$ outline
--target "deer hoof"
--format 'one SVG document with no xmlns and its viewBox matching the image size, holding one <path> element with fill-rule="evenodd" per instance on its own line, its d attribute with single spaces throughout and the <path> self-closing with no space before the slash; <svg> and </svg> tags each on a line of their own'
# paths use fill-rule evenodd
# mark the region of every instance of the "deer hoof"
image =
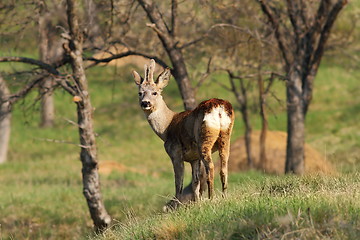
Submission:
<svg viewBox="0 0 360 240">
<path fill-rule="evenodd" d="M 179 208 L 182 204 L 177 198 L 174 198 L 172 199 L 168 202 L 166 204 L 163 208 L 163 212 L 171 212 Z"/>
</svg>

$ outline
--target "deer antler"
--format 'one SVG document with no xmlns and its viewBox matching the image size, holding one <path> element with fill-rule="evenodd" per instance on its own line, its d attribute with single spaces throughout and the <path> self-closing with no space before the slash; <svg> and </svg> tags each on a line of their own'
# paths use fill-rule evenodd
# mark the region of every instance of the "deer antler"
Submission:
<svg viewBox="0 0 360 240">
<path fill-rule="evenodd" d="M 151 59 L 150 64 L 149 66 L 145 64 L 144 66 L 145 72 L 145 76 L 144 81 L 150 84 L 153 83 L 154 83 L 154 79 L 153 79 L 155 67 L 155 60 L 153 59 Z"/>
<path fill-rule="evenodd" d="M 151 59 L 149 69 L 149 78 L 150 82 L 154 83 L 152 82 L 154 82 L 153 75 L 154 77 L 155 65 L 155 60 L 153 59 Z"/>
</svg>

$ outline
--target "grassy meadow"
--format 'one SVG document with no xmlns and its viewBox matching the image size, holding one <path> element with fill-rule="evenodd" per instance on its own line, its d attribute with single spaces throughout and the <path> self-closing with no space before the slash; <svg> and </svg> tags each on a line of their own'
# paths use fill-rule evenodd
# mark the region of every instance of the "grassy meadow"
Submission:
<svg viewBox="0 0 360 240">
<path fill-rule="evenodd" d="M 162 207 L 174 194 L 172 165 L 163 148 L 161 140 L 153 133 L 138 106 L 137 89 L 130 74 L 131 66 L 119 68 L 112 66 L 95 67 L 87 71 L 94 110 L 94 118 L 99 154 L 102 194 L 107 209 L 114 220 L 114 225 L 104 233 L 99 235 L 94 234 L 85 199 L 82 194 L 81 169 L 79 154 L 77 127 L 69 123 L 76 120 L 75 106 L 70 96 L 61 90 L 55 91 L 56 105 L 56 126 L 52 129 L 39 129 L 39 103 L 34 101 L 36 93 L 17 103 L 13 111 L 11 140 L 8 163 L 0 165 L 0 239 L 296 239 L 358 239 L 360 235 L 360 135 L 359 127 L 360 117 L 360 70 L 350 70 L 325 62 L 321 67 L 315 82 L 314 98 L 307 117 L 307 142 L 320 152 L 335 166 L 339 173 L 334 176 L 282 176 L 266 175 L 255 171 L 229 174 L 229 197 L 222 199 L 218 191 L 215 199 L 184 207 L 174 213 L 162 213 Z M 271 130 L 286 130 L 284 84 L 279 82 L 272 88 L 282 102 L 269 97 L 269 105 L 273 107 L 268 123 Z M 237 107 L 233 95 L 209 79 L 198 91 L 198 100 L 214 97 L 229 99 Z M 173 110 L 181 111 L 182 104 L 176 84 L 173 79 L 162 95 Z M 233 140 L 243 134 L 241 118 L 238 111 Z M 260 119 L 255 110 L 250 117 L 255 129 L 260 127 Z M 219 75 L 214 77 L 228 85 L 227 77 Z M 220 190 L 219 178 L 216 177 L 216 189 Z M 186 183 L 190 180 L 190 172 L 187 168 Z"/>
</svg>

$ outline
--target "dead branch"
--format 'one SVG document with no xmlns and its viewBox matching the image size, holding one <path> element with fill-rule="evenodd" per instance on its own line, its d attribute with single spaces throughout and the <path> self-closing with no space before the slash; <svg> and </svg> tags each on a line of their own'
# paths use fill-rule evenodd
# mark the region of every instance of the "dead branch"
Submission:
<svg viewBox="0 0 360 240">
<path fill-rule="evenodd" d="M 27 63 L 33 65 L 35 65 L 43 69 L 56 76 L 61 75 L 56 68 L 51 65 L 35 59 L 23 57 L 0 57 L 0 62 L 16 62 Z"/>
<path fill-rule="evenodd" d="M 77 95 L 73 87 L 70 82 L 65 79 L 67 78 L 56 69 L 68 63 L 68 58 L 64 57 L 56 62 L 52 63 L 53 64 L 48 64 L 42 61 L 30 58 L 24 57 L 15 57 L 12 56 L 8 57 L 0 57 L 0 62 L 14 62 L 25 63 L 37 66 L 54 76 L 55 81 L 61 86 L 69 93 L 72 95 Z M 35 79 L 29 83 L 22 89 L 16 93 L 11 95 L 8 99 L 11 103 L 15 102 L 20 98 L 25 97 L 30 91 L 34 87 L 48 74 L 42 74 L 39 78 Z"/>
<path fill-rule="evenodd" d="M 203 83 L 208 77 L 211 73 L 211 67 L 210 69 L 211 65 L 212 57 L 210 57 L 207 64 L 207 69 L 205 73 L 203 73 L 195 88 L 195 90 L 199 89 Z"/>
<path fill-rule="evenodd" d="M 11 105 L 21 98 L 22 98 L 28 94 L 31 90 L 33 88 L 43 80 L 45 76 L 44 75 L 40 77 L 35 79 L 30 82 L 23 88 L 16 93 L 10 95 L 5 98 L 1 99 L 1 102 L 9 102 L 10 104 Z"/>
<path fill-rule="evenodd" d="M 291 58 L 291 54 L 292 54 L 287 44 L 285 37 L 286 36 L 290 35 L 287 31 L 287 34 L 283 33 L 281 29 L 282 29 L 280 25 L 281 21 L 279 15 L 274 12 L 274 8 L 271 8 L 268 2 L 269 1 L 257 0 L 260 5 L 262 10 L 267 17 L 272 26 L 273 29 L 275 33 L 276 38 L 278 42 L 279 48 L 282 54 L 284 60 L 286 64 L 286 66 L 290 66 Z"/>
<path fill-rule="evenodd" d="M 141 56 L 149 59 L 153 59 L 160 65 L 164 68 L 169 68 L 169 66 L 162 60 L 158 57 L 157 56 L 153 56 L 146 54 L 134 51 L 129 51 L 118 54 L 113 54 L 113 56 L 105 58 L 100 58 L 102 59 L 91 57 L 85 57 L 83 60 L 95 62 L 89 66 L 87 68 L 92 67 L 101 63 L 108 63 L 114 60 L 129 56 L 133 55 L 134 56 Z"/>
<path fill-rule="evenodd" d="M 177 0 L 172 0 L 171 9 L 171 28 L 170 33 L 173 37 L 176 36 L 177 26 L 177 11 L 178 5 Z"/>
<path fill-rule="evenodd" d="M 232 24 L 222 23 L 218 23 L 220 24 L 215 24 L 210 27 L 207 31 L 198 38 L 195 39 L 186 43 L 185 43 L 178 47 L 179 49 L 183 49 L 195 44 L 196 44 L 201 41 L 208 37 L 213 30 L 217 28 L 231 28 L 237 31 L 239 31 L 248 35 L 252 38 L 256 39 L 261 42 L 266 42 L 259 34 L 257 31 L 252 31 L 248 28 L 243 28 Z"/>
<path fill-rule="evenodd" d="M 157 27 L 155 23 L 147 23 L 146 26 L 152 29 L 162 38 L 166 38 L 167 36 Z"/>
<path fill-rule="evenodd" d="M 63 140 L 52 139 L 42 138 L 33 138 L 34 140 L 43 141 L 55 143 L 68 144 L 69 144 L 81 147 L 82 148 L 90 148 L 90 146 L 86 146 L 72 142 Z"/>
</svg>

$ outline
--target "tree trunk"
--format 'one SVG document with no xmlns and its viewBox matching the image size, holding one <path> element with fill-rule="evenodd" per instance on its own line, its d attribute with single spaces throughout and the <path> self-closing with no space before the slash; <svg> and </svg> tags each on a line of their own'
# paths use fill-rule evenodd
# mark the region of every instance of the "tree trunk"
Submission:
<svg viewBox="0 0 360 240">
<path fill-rule="evenodd" d="M 104 229 L 110 225 L 111 219 L 104 206 L 101 195 L 98 171 L 98 166 L 96 142 L 93 126 L 92 119 L 93 108 L 91 104 L 87 81 L 83 64 L 82 51 L 83 35 L 78 23 L 76 5 L 79 3 L 74 0 L 67 0 L 67 12 L 71 38 L 68 48 L 68 52 L 70 56 L 70 60 L 73 72 L 73 77 L 78 89 L 79 100 L 76 100 L 78 117 L 78 121 L 81 149 L 80 157 L 82 164 L 83 188 L 83 193 L 87 201 L 91 216 L 96 229 L 100 230 Z"/>
<path fill-rule="evenodd" d="M 245 104 L 245 105 L 241 107 L 241 111 L 243 119 L 245 126 L 245 136 L 244 134 L 245 145 L 247 157 L 248 166 L 249 168 L 253 168 L 254 166 L 252 157 L 251 144 L 251 136 L 252 130 L 249 119 L 248 115 L 247 104 Z"/>
<path fill-rule="evenodd" d="M 43 80 L 40 91 L 42 96 L 41 101 L 41 120 L 40 127 L 46 128 L 49 127 L 53 127 L 54 123 L 55 114 L 54 105 L 54 100 L 52 92 L 53 82 L 53 78 L 50 76 Z"/>
<path fill-rule="evenodd" d="M 260 109 L 260 113 L 262 124 L 259 142 L 259 161 L 262 169 L 265 170 L 267 169 L 266 145 L 266 136 L 268 128 L 267 115 L 266 116 L 265 103 L 265 97 L 264 82 L 260 74 L 259 73 L 258 80 L 259 97 Z"/>
<path fill-rule="evenodd" d="M 169 50 L 168 52 L 172 63 L 173 65 L 173 74 L 179 88 L 184 105 L 185 110 L 193 110 L 197 106 L 195 98 L 195 94 L 194 90 L 191 85 L 188 73 L 186 67 L 185 62 L 181 53 L 180 50 Z"/>
<path fill-rule="evenodd" d="M 299 70 L 300 68 L 299 64 L 294 63 L 292 67 L 289 72 L 287 86 L 287 126 L 287 141 L 286 160 L 285 173 L 303 174 L 305 169 L 304 158 L 305 130 L 305 123 L 304 100 L 302 96 L 302 75 Z"/>
<path fill-rule="evenodd" d="M 2 102 L 1 99 L 10 94 L 9 90 L 7 87 L 5 82 L 1 76 L 0 77 L 0 164 L 6 162 L 7 158 L 8 147 L 10 138 L 11 124 L 11 116 L 10 103 L 8 102 Z"/>
<path fill-rule="evenodd" d="M 243 78 L 234 76 L 232 72 L 228 71 L 229 78 L 231 86 L 231 90 L 235 95 L 236 99 L 239 104 L 240 108 L 239 108 L 242 115 L 243 121 L 245 125 L 245 133 L 244 135 L 245 145 L 247 156 L 247 160 L 248 166 L 249 168 L 253 168 L 253 161 L 251 147 L 251 134 L 252 130 L 251 125 L 249 120 L 248 107 L 247 93 L 247 89 L 245 86 Z M 236 87 L 234 82 L 234 78 L 235 78 L 239 79 L 240 85 L 240 91 L 238 91 Z"/>
<path fill-rule="evenodd" d="M 49 76 L 43 80 L 40 87 L 41 101 L 41 118 L 40 127 L 52 127 L 54 123 L 54 116 L 55 118 L 54 109 L 54 101 L 52 91 L 53 82 L 53 78 Z M 45 63 L 50 63 L 49 38 L 50 33 L 48 28 L 49 22 L 49 13 L 46 9 L 45 3 L 42 1 L 40 1 L 39 6 L 40 10 L 39 15 L 38 25 L 39 31 L 39 45 L 40 59 Z"/>
<path fill-rule="evenodd" d="M 239 80 L 240 82 L 240 86 L 241 94 L 237 91 L 235 85 L 231 79 L 231 84 L 234 91 L 239 104 L 240 104 L 240 108 L 245 126 L 245 145 L 247 156 L 248 168 L 253 168 L 254 167 L 251 144 L 251 136 L 252 130 L 249 118 L 248 107 L 248 102 L 247 89 L 245 86 L 244 81 L 241 77 Z"/>
<path fill-rule="evenodd" d="M 82 164 L 83 189 L 83 193 L 87 201 L 91 216 L 92 219 L 97 230 L 101 230 L 106 228 L 111 224 L 111 219 L 104 206 L 102 199 L 100 188 L 100 183 L 98 171 L 98 167 L 96 143 L 92 122 L 92 108 L 89 97 L 82 93 L 83 97 L 82 102 L 78 102 L 77 105 L 78 120 L 81 149 L 80 157 Z"/>
</svg>

